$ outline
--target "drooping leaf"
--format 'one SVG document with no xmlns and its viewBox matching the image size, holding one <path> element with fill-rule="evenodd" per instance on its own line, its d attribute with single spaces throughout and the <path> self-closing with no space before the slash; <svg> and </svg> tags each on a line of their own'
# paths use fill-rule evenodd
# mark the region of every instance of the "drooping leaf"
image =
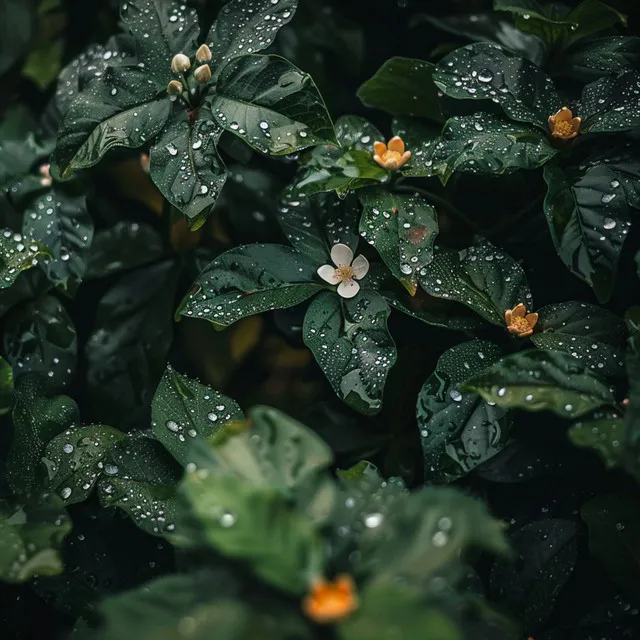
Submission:
<svg viewBox="0 0 640 640">
<path fill-rule="evenodd" d="M 538 310 L 539 318 L 535 332 L 531 337 L 532 342 L 542 349 L 563 351 L 582 361 L 584 365 L 603 376 L 617 376 L 624 375 L 624 340 L 625 330 L 623 321 L 612 313 L 594 305 L 576 302 L 568 302 L 550 305 Z"/>
<path fill-rule="evenodd" d="M 595 409 L 615 402 L 612 392 L 603 380 L 595 375 L 583 362 L 566 353 L 539 349 L 523 351 L 506 356 L 486 370 L 480 375 L 466 382 L 462 388 L 481 394 L 486 400 L 505 408 L 518 408 L 531 411 L 550 410 L 560 416 L 570 418 L 579 417 Z"/>
<path fill-rule="evenodd" d="M 41 265 L 48 277 L 53 283 L 66 288 L 70 283 L 77 283 L 81 281 L 86 270 L 87 255 L 92 242 L 94 229 L 93 221 L 87 210 L 84 196 L 70 196 L 59 190 L 54 189 L 36 200 L 24 214 L 22 229 L 22 234 L 47 247 L 51 255 L 43 260 Z"/>
<path fill-rule="evenodd" d="M 0 581 L 15 583 L 26 582 L 35 576 L 55 575 L 63 572 L 63 566 L 59 551 L 64 538 L 70 531 L 72 526 L 59 498 L 51 493 L 30 495 L 23 501 L 14 500 L 8 501 L 0 500 Z"/>
<path fill-rule="evenodd" d="M 65 395 L 51 396 L 46 395 L 43 379 L 36 374 L 22 376 L 14 388 L 15 402 L 12 417 L 15 430 L 14 437 L 8 454 L 6 467 L 9 482 L 15 493 L 27 493 L 37 486 L 41 458 L 47 445 L 54 437 L 78 421 L 80 413 L 75 402 Z"/>
<path fill-rule="evenodd" d="M 314 300 L 307 311 L 304 322 L 303 335 L 305 343 L 310 349 L 338 396 L 355 409 L 363 413 L 375 413 L 380 410 L 386 377 L 396 358 L 396 348 L 387 328 L 387 319 L 390 313 L 389 307 L 380 295 L 370 290 L 363 290 L 351 299 L 344 300 L 332 292 L 325 292 Z"/>
<path fill-rule="evenodd" d="M 195 230 L 204 223 L 206 217 L 213 207 L 227 178 L 226 168 L 217 151 L 216 147 L 223 130 L 213 121 L 211 111 L 206 104 L 199 108 L 196 120 L 192 125 L 183 108 L 174 108 L 172 115 L 159 135 L 150 153 L 150 165 L 151 177 L 167 200 L 184 213 L 190 226 Z"/>
<path fill-rule="evenodd" d="M 378 252 L 393 275 L 405 285 L 410 293 L 415 293 L 417 285 L 417 274 L 433 260 L 433 247 L 438 231 L 438 221 L 435 209 L 419 194 L 412 195 L 394 194 L 381 188 L 370 188 L 359 195 L 364 210 L 360 221 L 360 233 Z"/>
<path fill-rule="evenodd" d="M 40 260 L 51 254 L 45 246 L 8 229 L 0 231 L 0 289 L 5 289 L 13 285 L 20 273 L 35 266 Z"/>
<path fill-rule="evenodd" d="M 422 60 L 400 57 L 393 57 L 386 61 L 375 74 L 360 87 L 357 94 L 364 105 L 385 111 L 395 116 L 404 115 L 423 117 L 439 122 L 443 122 L 436 87 L 431 76 L 436 68 L 432 63 Z"/>
<path fill-rule="evenodd" d="M 640 124 L 640 71 L 633 70 L 617 75 L 608 75 L 585 87 L 582 96 L 583 119 L 584 123 L 580 128 L 585 132 L 600 133 L 607 133 L 632 130 Z"/>
<path fill-rule="evenodd" d="M 236 402 L 208 386 L 180 374 L 168 365 L 156 390 L 152 403 L 152 425 L 154 435 L 182 466 L 186 466 L 190 458 L 189 453 L 190 441 L 194 439 L 205 439 L 217 432 L 226 422 L 244 419 L 244 414 Z"/>
<path fill-rule="evenodd" d="M 222 128 L 237 135 L 253 148 L 265 154 L 278 155 L 289 154 L 307 147 L 336 140 L 334 128 L 323 101 L 311 77 L 284 59 L 277 56 L 255 55 L 244 55 L 229 62 L 222 70 L 217 78 L 215 90 L 210 100 L 211 110 L 216 121 Z"/>
<path fill-rule="evenodd" d="M 426 268 L 419 272 L 419 284 L 432 296 L 462 303 L 472 309 L 486 320 L 496 325 L 504 325 L 504 311 L 522 303 L 531 308 L 532 299 L 523 269 L 515 260 L 486 240 L 482 240 L 469 248 L 458 251 L 447 249 L 436 249 L 432 263 Z"/>
<path fill-rule="evenodd" d="M 224 63 L 234 58 L 259 51 L 269 47 L 275 38 L 279 29 L 292 19 L 298 4 L 298 0 L 234 0 L 230 0 L 221 10 L 207 37 L 213 55 L 214 67 L 223 67 Z"/>
<path fill-rule="evenodd" d="M 418 396 L 417 407 L 417 420 L 421 438 L 425 469 L 425 478 L 431 483 L 452 481 L 466 474 L 499 452 L 507 441 L 511 427 L 511 418 L 505 410 L 486 401 L 476 393 L 460 392 L 462 383 L 480 374 L 500 359 L 502 352 L 494 343 L 483 340 L 475 340 L 460 344 L 446 351 L 440 358 L 433 373 L 424 384 Z"/>
<path fill-rule="evenodd" d="M 166 359 L 173 335 L 173 318 L 175 290 L 179 273 L 173 260 L 168 260 L 145 268 L 125 276 L 109 290 L 99 303 L 92 332 L 85 346 L 85 356 L 87 360 L 89 391 L 94 409 L 101 420 L 110 422 L 122 427 L 132 424 L 147 414 L 153 393 L 164 371 Z"/>
<path fill-rule="evenodd" d="M 580 40 L 569 48 L 560 59 L 558 66 L 554 68 L 554 72 L 560 75 L 573 77 L 586 82 L 594 81 L 606 75 L 619 73 L 637 68 L 640 61 L 640 38 L 633 36 L 607 36 L 599 38 Z"/>
<path fill-rule="evenodd" d="M 58 392 L 64 390 L 71 382 L 76 372 L 77 356 L 77 336 L 74 324 L 65 308 L 59 300 L 52 296 L 46 296 L 11 311 L 5 320 L 4 329 L 4 352 L 15 371 L 15 377 L 19 378 L 22 374 L 35 373 L 42 374 L 48 390 Z"/>
<path fill-rule="evenodd" d="M 73 426 L 54 437 L 48 444 L 43 454 L 42 460 L 48 475 L 48 489 L 60 496 L 66 506 L 86 500 L 102 473 L 108 471 L 104 464 L 106 456 L 112 447 L 126 435 L 120 431 L 105 425 L 92 425 L 90 426 Z"/>
<path fill-rule="evenodd" d="M 493 9 L 496 11 L 508 11 L 522 16 L 533 17 L 539 20 L 542 20 L 554 23 L 558 22 L 548 16 L 543 6 L 536 0 L 493 0 Z M 565 21 L 560 21 L 561 25 Z"/>
<path fill-rule="evenodd" d="M 551 79 L 534 64 L 498 46 L 487 43 L 477 43 L 456 50 L 447 56 L 438 64 L 433 76 L 436 84 L 446 95 L 459 99 L 492 100 L 499 104 L 508 116 L 514 120 L 533 124 L 547 131 L 548 116 L 554 114 L 563 106 Z"/>
<path fill-rule="evenodd" d="M 615 281 L 619 256 L 626 237 L 632 214 L 631 208 L 640 209 L 640 163 L 625 152 L 617 157 L 609 157 L 607 162 L 602 161 L 580 169 L 564 169 L 557 165 L 546 165 L 544 170 L 547 192 L 544 202 L 544 210 L 558 254 L 570 271 L 590 285 L 601 302 L 605 302 L 610 298 Z"/>
<path fill-rule="evenodd" d="M 624 444 L 624 420 L 619 417 L 614 417 L 610 414 L 606 414 L 602 417 L 596 417 L 575 423 L 569 430 L 567 434 L 570 441 L 576 446 L 592 449 L 600 455 L 608 469 L 621 465 L 622 448 Z"/>
<path fill-rule="evenodd" d="M 244 317 L 299 304 L 324 288 L 318 281 L 315 270 L 320 266 L 288 246 L 271 244 L 242 246 L 229 250 L 210 263 L 200 275 L 178 310 L 184 316 L 205 319 L 221 329 Z"/>
</svg>

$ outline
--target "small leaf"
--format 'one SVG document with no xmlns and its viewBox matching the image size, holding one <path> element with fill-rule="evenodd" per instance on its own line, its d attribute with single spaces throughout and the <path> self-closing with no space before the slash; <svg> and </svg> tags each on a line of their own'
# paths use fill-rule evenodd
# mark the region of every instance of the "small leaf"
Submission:
<svg viewBox="0 0 640 640">
<path fill-rule="evenodd" d="M 229 250 L 217 258 L 206 267 L 194 284 L 191 291 L 180 306 L 179 313 L 185 316 L 206 319 L 218 328 L 226 327 L 244 317 L 296 305 L 308 299 L 324 287 L 317 281 L 316 270 L 318 266 L 289 246 L 273 245 L 246 245 Z"/>
<path fill-rule="evenodd" d="M 3 229 L 0 233 L 0 289 L 6 289 L 14 283 L 21 272 L 34 267 L 43 257 L 51 255 L 45 246 L 8 229 Z"/>
<path fill-rule="evenodd" d="M 60 392 L 68 386 L 76 373 L 77 355 L 77 337 L 75 327 L 67 311 L 58 299 L 52 296 L 45 296 L 11 311 L 4 321 L 4 353 L 15 370 L 15 377 L 30 373 L 41 373 L 49 391 Z"/>
<path fill-rule="evenodd" d="M 126 435 L 120 431 L 105 425 L 74 426 L 59 434 L 49 442 L 43 454 L 42 460 L 48 472 L 48 489 L 59 495 L 66 506 L 86 500 L 103 472 L 105 457 L 114 445 Z"/>
<path fill-rule="evenodd" d="M 75 402 L 65 395 L 47 396 L 44 390 L 44 382 L 40 376 L 31 374 L 22 377 L 16 385 L 14 392 L 15 400 L 12 417 L 15 430 L 14 437 L 7 459 L 7 475 L 10 485 L 16 493 L 25 493 L 35 488 L 42 455 L 47 445 L 54 437 L 68 428 L 79 420 L 79 411 Z"/>
<path fill-rule="evenodd" d="M 492 343 L 484 340 L 475 340 L 460 344 L 446 351 L 440 358 L 433 373 L 424 384 L 418 396 L 417 409 L 417 421 L 420 432 L 425 466 L 425 478 L 430 482 L 451 482 L 463 476 L 498 453 L 506 444 L 511 428 L 511 418 L 504 409 L 488 403 L 475 393 L 461 393 L 460 388 L 462 383 L 480 374 L 501 358 L 501 350 Z"/>
<path fill-rule="evenodd" d="M 393 57 L 386 61 L 375 74 L 358 89 L 357 95 L 365 106 L 382 110 L 394 115 L 407 115 L 427 118 L 439 122 L 443 122 L 439 102 L 437 89 L 432 77 L 435 67 L 432 63 L 423 60 L 399 57 Z"/>
<path fill-rule="evenodd" d="M 633 70 L 617 75 L 608 75 L 585 87 L 582 95 L 583 123 L 580 128 L 585 132 L 606 133 L 632 130 L 640 124 L 640 71 Z"/>
<path fill-rule="evenodd" d="M 156 437 L 181 465 L 186 466 L 190 459 L 189 454 L 190 441 L 194 439 L 207 439 L 229 421 L 244 420 L 244 414 L 236 402 L 208 386 L 182 375 L 168 366 L 157 388 L 152 403 L 152 422 L 153 432 Z"/>
<path fill-rule="evenodd" d="M 419 194 L 411 195 L 393 194 L 381 188 L 370 188 L 360 194 L 363 211 L 360 221 L 360 233 L 378 252 L 393 275 L 405 285 L 410 293 L 415 293 L 417 285 L 417 273 L 429 265 L 433 258 L 433 246 L 438 233 L 438 221 L 435 209 Z"/>
<path fill-rule="evenodd" d="M 592 449 L 598 453 L 604 461 L 607 468 L 613 468 L 621 465 L 622 448 L 621 446 L 624 442 L 624 419 L 606 416 L 604 417 L 578 422 L 571 426 L 567 434 L 570 441 L 576 446 Z"/>
<path fill-rule="evenodd" d="M 479 243 L 461 251 L 446 249 L 436 249 L 433 262 L 428 267 L 419 272 L 419 284 L 432 296 L 462 303 L 472 309 L 487 321 L 499 326 L 504 326 L 504 311 L 524 302 L 528 309 L 532 306 L 532 299 L 524 272 L 516 261 L 486 240 L 482 239 Z"/>
<path fill-rule="evenodd" d="M 434 76 L 435 83 L 445 94 L 457 99 L 494 100 L 511 119 L 536 125 L 546 131 L 548 124 L 548 116 L 554 114 L 563 106 L 551 79 L 533 63 L 495 45 L 487 43 L 479 43 L 466 46 L 456 50 L 444 58 L 437 66 Z"/>
<path fill-rule="evenodd" d="M 73 527 L 58 497 L 49 493 L 36 496 L 30 496 L 23 502 L 0 500 L 0 580 L 12 583 L 25 583 L 35 576 L 55 575 L 63 572 L 63 565 L 59 552 L 64 539 Z"/>
<path fill-rule="evenodd" d="M 222 128 L 237 135 L 256 150 L 269 155 L 285 155 L 320 143 L 335 142 L 335 132 L 324 102 L 311 77 L 284 59 L 277 56 L 255 55 L 246 55 L 229 61 L 217 77 L 215 93 L 211 99 L 211 110 L 216 121 Z"/>
<path fill-rule="evenodd" d="M 625 330 L 623 321 L 613 314 L 597 306 L 578 302 L 569 302 L 550 305 L 538 310 L 539 320 L 531 339 L 536 346 L 542 349 L 563 351 L 577 358 L 586 366 L 603 376 L 624 376 L 624 351 L 623 347 Z"/>
<path fill-rule="evenodd" d="M 337 395 L 349 405 L 365 414 L 376 413 L 382 407 L 382 397 L 387 375 L 396 360 L 396 348 L 387 328 L 387 319 L 391 311 L 383 298 L 371 290 L 363 290 L 351 299 L 344 300 L 332 292 L 325 292 L 313 301 L 305 315 L 303 334 L 304 342 L 311 350 Z"/>
<path fill-rule="evenodd" d="M 463 388 L 481 394 L 485 399 L 505 408 L 515 407 L 531 411 L 550 410 L 562 417 L 572 418 L 579 417 L 597 408 L 614 402 L 614 398 L 608 386 L 580 361 L 570 355 L 557 351 L 527 350 L 504 357 L 480 375 L 466 382 Z"/>
</svg>

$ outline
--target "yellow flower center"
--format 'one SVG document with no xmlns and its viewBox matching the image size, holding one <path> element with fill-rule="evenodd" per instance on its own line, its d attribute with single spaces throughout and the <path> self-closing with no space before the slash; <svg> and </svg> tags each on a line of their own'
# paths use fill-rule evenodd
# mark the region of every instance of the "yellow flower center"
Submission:
<svg viewBox="0 0 640 640">
<path fill-rule="evenodd" d="M 390 169 L 397 169 L 403 164 L 402 159 L 402 154 L 396 151 L 387 150 L 383 155 L 382 159 L 386 167 Z"/>
<path fill-rule="evenodd" d="M 553 124 L 553 128 L 552 135 L 556 137 L 568 137 L 574 132 L 574 128 L 571 122 L 572 121 L 564 120 L 562 121 L 557 121 Z"/>
<path fill-rule="evenodd" d="M 354 271 L 351 266 L 345 264 L 341 264 L 336 267 L 335 273 L 336 277 L 342 282 L 352 279 L 354 275 Z"/>
<path fill-rule="evenodd" d="M 528 321 L 523 317 L 513 317 L 510 324 L 510 329 L 514 332 L 522 333 L 527 331 L 532 328 Z"/>
</svg>

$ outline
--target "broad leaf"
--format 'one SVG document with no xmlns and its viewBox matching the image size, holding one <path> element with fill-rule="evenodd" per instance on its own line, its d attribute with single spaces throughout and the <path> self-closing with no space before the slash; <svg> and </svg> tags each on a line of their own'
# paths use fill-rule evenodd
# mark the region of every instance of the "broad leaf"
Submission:
<svg viewBox="0 0 640 640">
<path fill-rule="evenodd" d="M 399 57 L 393 57 L 385 62 L 376 73 L 359 88 L 357 95 L 365 106 L 382 110 L 394 115 L 405 115 L 423 117 L 439 122 L 443 121 L 440 108 L 437 90 L 432 78 L 436 66 L 431 63 L 423 60 Z"/>
<path fill-rule="evenodd" d="M 387 319 L 390 313 L 389 307 L 380 295 L 370 290 L 362 290 L 354 298 L 344 300 L 332 292 L 325 292 L 314 300 L 307 311 L 304 322 L 303 335 L 305 343 L 310 349 L 338 396 L 355 409 L 366 414 L 378 412 L 382 405 L 382 398 L 387 375 L 396 360 L 396 348 L 387 328 Z"/>
<path fill-rule="evenodd" d="M 190 518 L 199 531 L 199 540 L 176 537 L 175 543 L 182 546 L 208 546 L 223 555 L 241 562 L 260 579 L 293 595 L 301 595 L 306 591 L 310 574 L 322 571 L 323 557 L 321 538 L 310 520 L 298 514 L 277 488 L 256 486 L 234 475 L 200 474 L 196 471 L 187 471 L 181 485 L 181 493 L 190 512 Z"/>
<path fill-rule="evenodd" d="M 165 84 L 172 80 L 171 61 L 175 54 L 180 53 L 190 55 L 196 46 L 199 33 L 199 29 L 196 11 L 172 0 L 125 0 L 121 6 L 121 17 L 135 40 L 138 57 L 145 68 Z"/>
<path fill-rule="evenodd" d="M 63 565 L 59 552 L 64 539 L 70 531 L 72 526 L 59 498 L 51 493 L 27 497 L 24 502 L 0 500 L 0 581 L 15 583 L 26 582 L 35 576 L 55 575 L 63 572 Z"/>
<path fill-rule="evenodd" d="M 531 123 L 547 131 L 548 116 L 554 114 L 563 106 L 551 79 L 531 62 L 495 45 L 484 43 L 470 45 L 456 50 L 447 56 L 439 63 L 433 76 L 436 84 L 445 94 L 457 99 L 491 100 L 499 104 L 509 117 L 518 121 Z"/>
<path fill-rule="evenodd" d="M 65 288 L 81 281 L 86 270 L 86 258 L 93 238 L 94 226 L 90 215 L 87 210 L 84 196 L 74 197 L 54 189 L 37 199 L 23 215 L 22 233 L 47 247 L 52 255 L 42 261 L 41 265 L 48 277 L 52 282 Z"/>
<path fill-rule="evenodd" d="M 244 414 L 236 402 L 208 386 L 182 375 L 168 366 L 156 390 L 152 403 L 152 425 L 154 435 L 182 466 L 186 466 L 190 459 L 189 451 L 190 440 L 208 438 L 228 422 L 244 419 Z"/>
<path fill-rule="evenodd" d="M 625 151 L 624 155 L 611 157 L 601 163 L 565 170 L 556 165 L 547 165 L 544 170 L 547 192 L 544 202 L 544 209 L 558 254 L 570 271 L 590 285 L 601 302 L 606 302 L 611 296 L 615 281 L 619 256 L 631 222 L 631 208 L 640 209 L 640 164 Z"/>
<path fill-rule="evenodd" d="M 433 247 L 438 231 L 438 221 L 435 209 L 420 195 L 393 194 L 381 188 L 370 188 L 360 194 L 363 211 L 360 221 L 360 234 L 376 249 L 391 272 L 412 294 L 416 292 L 418 272 L 425 268 L 433 259 Z"/>
<path fill-rule="evenodd" d="M 59 128 L 57 144 L 52 159 L 51 171 L 55 177 L 68 178 L 76 170 L 89 168 L 97 164 L 110 149 L 117 147 L 138 148 L 152 140 L 162 129 L 170 114 L 172 103 L 166 93 L 166 85 L 159 84 L 138 67 L 109 67 L 100 78 L 95 79 L 70 105 Z"/>
<path fill-rule="evenodd" d="M 626 16 L 622 14 L 609 4 L 599 0 L 584 0 L 568 14 L 567 21 L 572 23 L 570 28 L 565 28 L 571 41 L 586 37 L 607 29 L 621 23 L 626 26 L 627 21 Z"/>
<path fill-rule="evenodd" d="M 631 130 L 640 125 L 640 71 L 633 70 L 625 72 L 619 75 L 608 75 L 585 87 L 582 94 L 583 124 L 580 128 L 585 132 L 601 132 L 606 133 Z"/>
<path fill-rule="evenodd" d="M 222 67 L 224 63 L 236 57 L 257 52 L 270 46 L 276 37 L 278 30 L 292 19 L 298 4 L 298 0 L 232 0 L 224 5 L 210 31 L 207 38 L 213 55 L 214 67 Z"/>
<path fill-rule="evenodd" d="M 8 229 L 0 231 L 0 289 L 6 289 L 14 283 L 22 271 L 32 268 L 44 257 L 51 255 L 45 246 Z"/>
<path fill-rule="evenodd" d="M 151 177 L 166 199 L 185 215 L 189 224 L 194 230 L 203 224 L 206 217 L 213 207 L 227 178 L 227 170 L 216 149 L 222 130 L 212 119 L 212 113 L 206 104 L 199 108 L 195 122 L 191 124 L 185 110 L 175 106 L 171 117 L 164 128 L 159 134 L 150 153 L 150 165 Z"/>
<path fill-rule="evenodd" d="M 480 394 L 488 401 L 493 402 L 504 408 L 518 408 L 530 411 L 550 410 L 560 416 L 570 418 L 579 417 L 599 407 L 613 403 L 614 398 L 608 386 L 579 360 L 568 354 L 556 351 L 527 350 L 504 357 L 481 374 L 465 383 L 463 388 Z"/>
<path fill-rule="evenodd" d="M 462 303 L 472 309 L 486 320 L 496 325 L 504 325 L 504 311 L 524 302 L 528 309 L 533 303 L 524 272 L 519 264 L 508 255 L 484 239 L 477 244 L 459 251 L 447 249 L 436 248 L 434 259 L 430 265 L 419 272 L 419 283 L 430 295 Z"/>
<path fill-rule="evenodd" d="M 105 425 L 93 425 L 72 427 L 59 434 L 49 442 L 44 452 L 42 460 L 47 470 L 48 478 L 48 489 L 59 495 L 67 506 L 86 500 L 102 473 L 109 473 L 109 466 L 105 467 L 105 457 L 113 446 L 126 435 L 120 431 Z"/>
<path fill-rule="evenodd" d="M 601 418 L 597 417 L 573 424 L 567 434 L 570 441 L 576 446 L 592 449 L 600 455 L 608 469 L 620 466 L 623 446 L 624 446 L 624 420 L 619 417 L 613 417 L 609 414 Z"/>
<path fill-rule="evenodd" d="M 161 444 L 144 432 L 134 432 L 125 438 L 118 440 L 107 453 L 102 475 L 97 482 L 97 492 L 103 507 L 119 507 L 145 532 L 157 536 L 172 533 L 175 529 L 175 524 L 177 509 L 177 486 L 182 471 Z"/>
<path fill-rule="evenodd" d="M 63 391 L 71 382 L 76 372 L 77 354 L 77 337 L 75 327 L 66 309 L 58 299 L 52 296 L 46 296 L 11 311 L 4 322 L 4 352 L 15 371 L 15 377 L 34 372 L 42 374 L 48 391 Z"/>
<path fill-rule="evenodd" d="M 207 266 L 197 279 L 188 295 L 182 303 L 179 312 L 184 316 L 206 319 L 216 327 L 223 328 L 244 317 L 299 304 L 324 288 L 317 280 L 316 270 L 319 266 L 290 247 L 272 244 L 268 245 L 250 245 L 234 248 L 224 253 Z"/>
<path fill-rule="evenodd" d="M 531 338 L 532 342 L 542 349 L 563 351 L 582 361 L 584 365 L 604 376 L 624 376 L 624 340 L 625 330 L 623 321 L 613 314 L 597 306 L 576 302 L 569 302 L 550 305 L 538 310 L 539 318 L 534 334 Z"/>
<path fill-rule="evenodd" d="M 69 397 L 62 395 L 48 397 L 45 392 L 43 380 L 34 373 L 20 379 L 14 390 L 15 400 L 12 416 L 15 431 L 13 441 L 8 454 L 6 467 L 9 483 L 16 493 L 27 493 L 36 487 L 41 459 L 47 445 L 54 437 L 77 422 L 79 418 L 79 411 L 75 402 Z"/>
<path fill-rule="evenodd" d="M 109 290 L 99 303 L 92 332 L 85 346 L 85 356 L 87 361 L 89 392 L 92 399 L 93 407 L 100 419 L 124 427 L 146 417 L 153 393 L 164 371 L 166 358 L 173 336 L 173 318 L 175 290 L 179 273 L 173 260 L 168 260 L 154 265 L 125 276 Z"/>
<path fill-rule="evenodd" d="M 536 0 L 493 0 L 493 9 L 496 11 L 507 11 L 522 16 L 526 19 L 533 17 L 539 20 L 548 21 L 554 23 L 559 22 L 549 17 L 543 6 Z M 564 24 L 565 21 L 559 21 L 560 24 Z"/>
<path fill-rule="evenodd" d="M 284 59 L 277 56 L 247 55 L 229 61 L 217 78 L 215 90 L 210 102 L 213 117 L 221 127 L 237 135 L 256 150 L 273 155 L 285 155 L 319 143 L 335 141 L 335 131 L 323 101 L 311 77 Z"/>
<path fill-rule="evenodd" d="M 1 0 L 0 5 L 0 34 L 3 44 L 2 51 L 0 55 L 0 73 L 4 74 L 24 56 L 28 54 L 33 36 L 37 29 L 37 3 L 33 0 L 27 0 L 17 3 L 10 0 Z"/>
<path fill-rule="evenodd" d="M 597 80 L 603 76 L 631 70 L 638 67 L 640 60 L 640 38 L 629 36 L 608 36 L 599 38 L 581 40 L 575 44 L 563 54 L 554 72 L 560 75 L 575 77 L 586 82 Z"/>
<path fill-rule="evenodd" d="M 417 420 L 421 438 L 425 469 L 425 477 L 429 483 L 451 482 L 465 475 L 500 451 L 507 441 L 511 427 L 511 418 L 505 410 L 487 402 L 477 394 L 459 391 L 462 383 L 480 374 L 500 359 L 502 354 L 500 349 L 492 343 L 484 340 L 475 340 L 460 344 L 446 351 L 440 358 L 433 373 L 424 384 L 418 396 L 417 407 Z"/>
</svg>

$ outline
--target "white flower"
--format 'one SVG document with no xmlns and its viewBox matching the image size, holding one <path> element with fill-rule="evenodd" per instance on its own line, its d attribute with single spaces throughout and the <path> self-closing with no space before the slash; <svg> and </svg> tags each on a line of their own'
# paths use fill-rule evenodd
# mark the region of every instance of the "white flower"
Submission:
<svg viewBox="0 0 640 640">
<path fill-rule="evenodd" d="M 349 247 L 343 244 L 335 244 L 331 251 L 331 258 L 336 266 L 328 265 L 324 265 L 318 268 L 317 272 L 320 277 L 327 282 L 333 285 L 338 285 L 337 292 L 342 298 L 353 298 L 358 292 L 361 286 L 354 280 L 359 280 L 365 277 L 369 269 L 369 264 L 367 259 L 362 254 L 353 259 L 353 252 Z"/>
</svg>

